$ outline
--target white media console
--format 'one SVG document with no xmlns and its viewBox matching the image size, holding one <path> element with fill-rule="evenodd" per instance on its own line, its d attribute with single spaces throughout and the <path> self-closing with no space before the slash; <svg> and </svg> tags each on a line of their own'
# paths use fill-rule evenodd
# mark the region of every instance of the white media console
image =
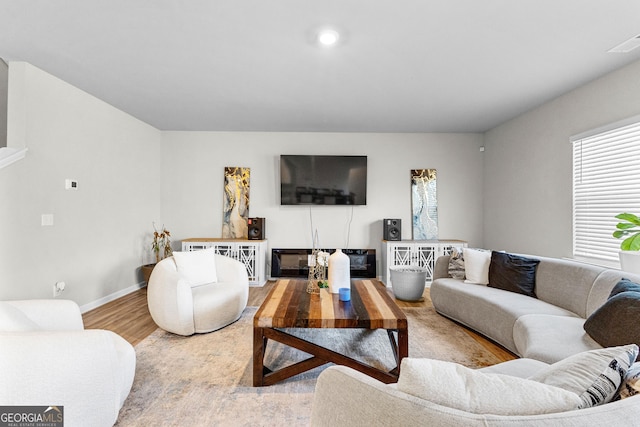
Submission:
<svg viewBox="0 0 640 427">
<path fill-rule="evenodd" d="M 216 253 L 230 257 L 241 262 L 246 266 L 249 279 L 249 284 L 253 286 L 264 286 L 266 279 L 266 262 L 267 240 L 261 240 L 230 239 L 210 238 L 190 238 L 182 241 L 182 251 L 192 251 L 210 248 L 214 248 Z"/>
</svg>

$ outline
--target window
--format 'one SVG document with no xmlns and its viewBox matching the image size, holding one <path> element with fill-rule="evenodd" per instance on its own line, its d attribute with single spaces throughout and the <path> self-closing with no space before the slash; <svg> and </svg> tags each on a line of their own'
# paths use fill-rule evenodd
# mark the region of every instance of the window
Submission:
<svg viewBox="0 0 640 427">
<path fill-rule="evenodd" d="M 573 256 L 578 258 L 617 263 L 621 240 L 611 237 L 617 222 L 615 215 L 624 212 L 640 214 L 640 116 L 570 138 L 573 144 Z"/>
</svg>

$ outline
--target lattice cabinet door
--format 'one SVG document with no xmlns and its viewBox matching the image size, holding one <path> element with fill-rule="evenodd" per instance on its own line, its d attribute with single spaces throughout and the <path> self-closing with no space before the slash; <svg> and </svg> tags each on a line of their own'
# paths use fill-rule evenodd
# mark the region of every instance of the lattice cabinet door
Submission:
<svg viewBox="0 0 640 427">
<path fill-rule="evenodd" d="M 411 265 L 414 259 L 414 250 L 413 245 L 391 245 L 389 251 L 390 249 L 390 264 L 394 266 L 405 265 Z"/>
<path fill-rule="evenodd" d="M 266 281 L 266 262 L 267 240 L 245 241 L 218 239 L 213 238 L 210 240 L 203 238 L 194 238 L 182 240 L 182 251 L 189 251 L 214 248 L 215 253 L 230 257 L 243 263 L 246 268 L 250 285 L 263 286 Z"/>
<path fill-rule="evenodd" d="M 193 251 L 207 249 L 212 247 L 214 243 L 210 242 L 183 242 L 182 247 L 182 251 Z"/>
<path fill-rule="evenodd" d="M 256 245 L 250 244 L 238 244 L 236 251 L 236 259 L 246 265 L 249 281 L 257 281 L 257 269 L 258 265 L 257 258 L 259 249 Z"/>
<path fill-rule="evenodd" d="M 214 245 L 213 245 L 215 253 L 237 259 L 236 249 L 236 245 L 232 243 L 223 243 L 219 242 Z"/>
<path fill-rule="evenodd" d="M 426 282 L 431 282 L 433 277 L 433 271 L 435 266 L 435 262 L 438 245 L 436 244 L 431 244 L 427 245 L 417 244 L 414 248 L 413 256 L 414 262 L 411 264 L 426 268 L 427 272 L 426 277 Z"/>
</svg>

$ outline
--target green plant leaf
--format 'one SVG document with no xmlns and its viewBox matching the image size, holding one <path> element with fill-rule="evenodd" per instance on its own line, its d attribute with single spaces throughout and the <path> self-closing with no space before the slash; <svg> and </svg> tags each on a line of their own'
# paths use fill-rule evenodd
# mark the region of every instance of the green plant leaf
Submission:
<svg viewBox="0 0 640 427">
<path fill-rule="evenodd" d="M 625 223 L 621 222 L 616 225 L 617 228 L 622 230 L 635 228 L 639 226 L 638 225 L 631 223 Z"/>
<path fill-rule="evenodd" d="M 621 238 L 626 235 L 629 234 L 629 231 L 623 231 L 619 230 L 612 233 L 613 237 L 617 238 Z"/>
<path fill-rule="evenodd" d="M 622 250 L 631 251 L 636 251 L 640 250 L 640 232 L 634 234 L 626 239 L 622 242 L 621 247 Z"/>
<path fill-rule="evenodd" d="M 634 214 L 628 213 L 623 213 L 616 215 L 616 218 L 626 221 L 627 221 L 636 225 L 640 226 L 640 218 Z"/>
</svg>

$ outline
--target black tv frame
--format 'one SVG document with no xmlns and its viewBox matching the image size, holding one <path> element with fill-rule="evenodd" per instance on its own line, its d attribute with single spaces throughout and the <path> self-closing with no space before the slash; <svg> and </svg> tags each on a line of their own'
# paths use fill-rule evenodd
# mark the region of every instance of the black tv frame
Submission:
<svg viewBox="0 0 640 427">
<path fill-rule="evenodd" d="M 279 157 L 280 173 L 280 205 L 285 206 L 308 205 L 347 206 L 365 206 L 367 201 L 367 169 L 368 157 L 364 155 L 317 155 L 283 154 Z M 318 162 L 317 168 L 312 167 L 306 168 L 293 168 L 323 171 L 322 162 L 329 170 L 324 174 L 310 174 L 311 179 L 303 180 L 298 177 L 287 183 L 283 182 L 283 164 L 290 160 L 293 165 L 298 163 L 294 158 L 301 158 L 307 160 L 313 165 Z M 364 169 L 364 174 L 355 174 L 356 179 L 347 182 L 355 185 L 348 189 L 340 188 L 332 182 L 327 182 L 327 177 L 335 175 L 335 170 L 344 171 L 350 171 Z M 348 169 L 346 167 L 336 168 L 332 175 L 331 165 L 343 163 L 347 159 L 355 165 Z M 348 190 L 360 189 L 363 191 L 355 192 Z M 361 164 L 354 164 L 360 162 Z"/>
</svg>

